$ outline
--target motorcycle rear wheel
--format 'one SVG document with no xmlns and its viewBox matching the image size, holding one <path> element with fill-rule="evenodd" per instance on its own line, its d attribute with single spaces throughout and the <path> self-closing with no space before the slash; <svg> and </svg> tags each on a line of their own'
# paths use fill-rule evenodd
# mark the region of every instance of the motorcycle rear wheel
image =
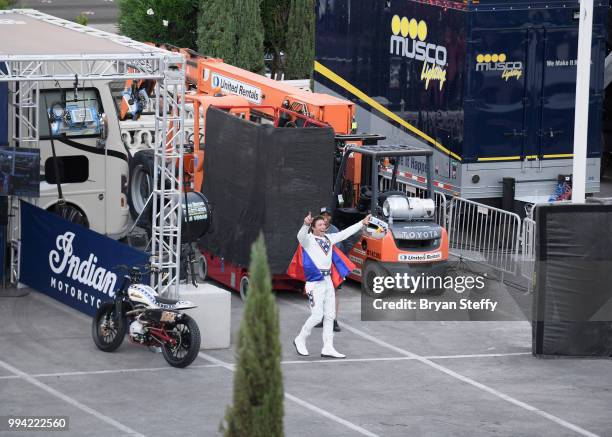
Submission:
<svg viewBox="0 0 612 437">
<path fill-rule="evenodd" d="M 117 349 L 122 343 L 125 336 L 127 324 L 125 317 L 116 314 L 114 301 L 101 304 L 94 317 L 92 323 L 92 335 L 95 345 L 101 350 L 107 352 L 111 352 Z"/>
<path fill-rule="evenodd" d="M 191 364 L 197 356 L 200 349 L 201 338 L 199 328 L 196 321 L 184 313 L 181 320 L 175 324 L 173 329 L 168 331 L 168 334 L 177 340 L 177 345 L 173 345 L 166 343 L 162 348 L 162 352 L 165 359 L 172 367 L 183 368 Z"/>
</svg>

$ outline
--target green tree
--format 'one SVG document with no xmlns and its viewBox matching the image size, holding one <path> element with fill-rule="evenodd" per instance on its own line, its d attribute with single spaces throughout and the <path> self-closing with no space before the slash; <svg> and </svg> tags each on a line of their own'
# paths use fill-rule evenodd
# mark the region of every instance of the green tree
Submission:
<svg viewBox="0 0 612 437">
<path fill-rule="evenodd" d="M 291 4 L 288 21 L 287 42 L 287 49 L 285 55 L 285 71 L 287 79 L 302 79 L 311 78 L 314 64 L 315 48 L 315 11 L 314 0 L 291 0 Z"/>
<path fill-rule="evenodd" d="M 265 69 L 264 60 L 264 30 L 261 15 L 261 0 L 242 0 L 236 4 L 240 6 L 236 8 L 237 46 L 237 56 L 235 65 L 244 69 L 263 74 Z"/>
<path fill-rule="evenodd" d="M 251 248 L 250 285 L 241 322 L 237 347 L 237 362 L 234 382 L 233 405 L 226 410 L 225 422 L 221 427 L 226 437 L 272 437 L 283 436 L 283 401 L 284 393 L 280 361 L 281 351 L 279 339 L 279 321 L 278 310 L 272 290 L 271 279 L 263 236 L 261 235 Z"/>
<path fill-rule="evenodd" d="M 8 9 L 14 7 L 15 3 L 15 0 L 0 0 L 0 9 Z"/>
<path fill-rule="evenodd" d="M 221 58 L 227 63 L 234 64 L 236 59 L 237 43 L 236 4 L 236 0 L 202 0 L 200 6 L 198 20 L 197 41 L 198 51 L 205 55 L 213 57 Z"/>
<path fill-rule="evenodd" d="M 290 0 L 262 0 L 261 11 L 262 21 L 264 28 L 264 47 L 267 53 L 272 55 L 271 74 L 274 79 L 276 74 L 281 72 L 283 68 L 280 53 L 285 51 L 286 47 L 287 22 L 289 14 L 290 4 Z"/>
<path fill-rule="evenodd" d="M 180 47 L 196 49 L 196 29 L 198 5 L 198 0 L 119 0 L 119 13 L 118 20 L 120 33 L 141 42 L 168 43 Z"/>
</svg>

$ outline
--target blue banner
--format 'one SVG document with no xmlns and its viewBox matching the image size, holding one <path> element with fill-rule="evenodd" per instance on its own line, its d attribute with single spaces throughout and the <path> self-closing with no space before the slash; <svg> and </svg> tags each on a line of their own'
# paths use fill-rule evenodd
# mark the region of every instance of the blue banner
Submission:
<svg viewBox="0 0 612 437">
<path fill-rule="evenodd" d="M 21 259 L 20 282 L 25 284 L 89 315 L 93 315 L 101 303 L 112 300 L 116 289 L 121 287 L 125 272 L 114 268 L 120 264 L 131 266 L 147 264 L 149 255 L 78 225 L 74 224 L 44 210 L 22 201 L 21 206 Z"/>
</svg>

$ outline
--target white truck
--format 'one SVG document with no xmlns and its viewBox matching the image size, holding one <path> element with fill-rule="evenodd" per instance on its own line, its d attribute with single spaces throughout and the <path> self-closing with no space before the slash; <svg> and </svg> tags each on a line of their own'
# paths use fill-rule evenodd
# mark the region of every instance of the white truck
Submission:
<svg viewBox="0 0 612 437">
<path fill-rule="evenodd" d="M 129 183 L 129 164 L 134 155 L 144 146 L 150 149 L 151 141 L 128 148 L 122 138 L 115 89 L 135 72 L 145 78 L 147 71 L 156 80 L 161 80 L 166 72 L 161 69 L 164 57 L 175 62 L 180 55 L 134 41 L 124 37 L 86 27 L 31 10 L 0 11 L 0 81 L 4 86 L 0 91 L 4 96 L 0 101 L 0 123 L 6 124 L 0 131 L 0 145 L 40 149 L 40 197 L 29 200 L 43 209 L 61 211 L 64 217 L 102 234 L 115 238 L 123 237 L 129 228 L 130 212 L 128 201 Z M 146 154 L 150 176 L 154 165 L 152 150 Z M 58 182 L 61 186 L 65 207 L 58 208 Z M 141 179 L 142 190 L 150 190 L 152 182 L 147 186 Z"/>
</svg>

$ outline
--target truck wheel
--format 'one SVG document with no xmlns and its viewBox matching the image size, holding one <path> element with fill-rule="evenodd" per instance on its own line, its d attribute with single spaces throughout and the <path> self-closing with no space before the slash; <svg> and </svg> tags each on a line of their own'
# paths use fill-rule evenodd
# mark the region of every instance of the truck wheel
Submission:
<svg viewBox="0 0 612 437">
<path fill-rule="evenodd" d="M 130 161 L 129 168 L 130 180 L 128 192 L 128 202 L 131 216 L 135 220 L 143 210 L 148 199 L 153 189 L 154 179 L 154 150 L 143 150 L 136 153 Z M 144 218 L 147 222 L 151 220 Z"/>
<path fill-rule="evenodd" d="M 197 262 L 196 267 L 196 272 L 197 278 L 199 282 L 204 282 L 206 279 L 208 271 L 208 267 L 206 257 L 202 254 L 198 254 L 200 255 L 196 255 Z"/>
<path fill-rule="evenodd" d="M 388 289 L 384 288 L 381 292 L 378 293 L 374 291 L 374 278 L 379 277 L 383 277 L 388 276 L 386 272 L 378 262 L 370 260 L 368 260 L 365 265 L 363 272 L 361 284 L 363 292 L 369 296 L 373 298 L 383 298 L 390 295 L 393 291 L 393 289 Z"/>
<path fill-rule="evenodd" d="M 73 205 L 67 204 L 62 206 L 57 204 L 48 208 L 48 211 L 59 216 L 72 223 L 78 224 L 86 228 L 89 228 L 89 223 L 85 214 L 77 207 Z"/>
<path fill-rule="evenodd" d="M 242 301 L 245 301 L 247 297 L 250 282 L 248 276 L 243 276 L 240 281 L 239 286 L 239 290 L 240 296 Z"/>
</svg>

